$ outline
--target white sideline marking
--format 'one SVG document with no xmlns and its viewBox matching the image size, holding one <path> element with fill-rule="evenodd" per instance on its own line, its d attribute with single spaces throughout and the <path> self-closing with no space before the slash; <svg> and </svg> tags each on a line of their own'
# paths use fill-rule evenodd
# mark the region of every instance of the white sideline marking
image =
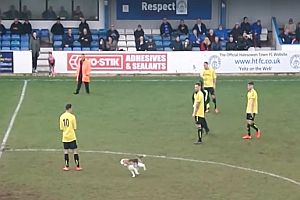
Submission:
<svg viewBox="0 0 300 200">
<path fill-rule="evenodd" d="M 300 186 L 300 182 L 297 181 L 290 178 L 289 178 L 272 173 L 267 172 L 250 168 L 238 166 L 230 164 L 219 162 L 203 160 L 190 159 L 186 158 L 176 157 L 171 157 L 160 155 L 150 155 L 144 154 L 142 154 L 147 156 L 145 157 L 155 158 L 184 161 L 191 162 L 202 163 L 216 165 L 223 166 L 235 169 L 243 170 L 245 171 L 252 172 L 269 176 L 289 182 L 294 184 L 298 186 Z M 80 152 L 85 153 L 99 153 L 103 154 L 124 155 L 130 155 L 134 156 L 139 155 L 143 155 L 141 154 L 132 153 L 120 152 L 107 151 L 95 150 L 80 150 Z M 60 149 L 10 149 L 6 151 L 15 152 L 61 152 L 64 150 Z"/>
<path fill-rule="evenodd" d="M 92 80 L 92 82 L 193 82 L 196 80 L 180 79 L 135 79 L 137 80 L 131 79 L 125 79 L 121 80 L 115 79 L 101 79 L 95 78 L 97 79 Z M 220 82 L 247 82 L 247 79 L 251 79 L 251 81 L 258 82 L 300 82 L 300 78 L 296 79 L 295 78 L 287 79 L 288 78 L 280 79 L 274 79 L 276 80 L 269 78 L 271 79 L 253 79 L 245 77 L 245 79 L 221 79 L 217 81 Z M 28 81 L 32 81 L 51 82 L 77 82 L 75 81 L 77 80 L 68 78 L 64 79 L 36 79 L 32 78 L 34 79 L 25 79 Z M 0 81 L 20 81 L 20 79 L 0 79 Z"/>
<path fill-rule="evenodd" d="M 12 116 L 8 127 L 6 131 L 2 142 L 0 148 L 0 159 L 1 159 L 3 152 L 5 148 L 6 144 L 7 141 L 14 124 L 15 120 L 16 117 L 18 113 L 24 99 L 25 94 L 27 86 L 27 80 L 24 80 L 24 82 L 20 98 L 16 108 Z"/>
</svg>

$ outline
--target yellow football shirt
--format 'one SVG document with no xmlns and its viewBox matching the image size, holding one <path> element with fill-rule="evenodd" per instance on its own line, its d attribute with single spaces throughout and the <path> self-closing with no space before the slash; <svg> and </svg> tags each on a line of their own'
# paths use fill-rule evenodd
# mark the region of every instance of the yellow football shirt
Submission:
<svg viewBox="0 0 300 200">
<path fill-rule="evenodd" d="M 72 114 L 68 112 L 64 112 L 60 117 L 60 129 L 62 132 L 62 142 L 71 142 L 75 140 L 76 140 L 76 136 L 75 132 L 76 128 L 77 128 L 75 115 Z"/>
<path fill-rule="evenodd" d="M 199 104 L 199 108 L 196 114 L 196 116 L 201 117 L 205 118 L 204 117 L 204 100 L 203 93 L 200 91 L 196 93 L 194 93 L 194 106 L 193 104 L 194 108 L 198 102 Z"/>
<path fill-rule="evenodd" d="M 215 87 L 214 82 L 214 81 L 217 77 L 214 69 L 210 68 L 206 70 L 205 68 L 201 74 L 202 79 L 203 78 L 204 85 L 205 89 L 207 87 Z"/>
<path fill-rule="evenodd" d="M 257 114 L 258 112 L 258 97 L 257 93 L 254 89 L 250 89 L 252 90 L 248 91 L 247 96 L 247 106 L 246 113 L 253 113 Z M 253 103 L 253 105 L 251 105 L 251 100 Z"/>
</svg>

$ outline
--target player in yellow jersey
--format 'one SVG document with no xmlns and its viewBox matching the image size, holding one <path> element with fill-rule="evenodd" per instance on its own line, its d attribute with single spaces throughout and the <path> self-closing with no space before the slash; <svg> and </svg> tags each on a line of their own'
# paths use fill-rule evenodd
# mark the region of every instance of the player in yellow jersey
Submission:
<svg viewBox="0 0 300 200">
<path fill-rule="evenodd" d="M 199 75 L 202 77 L 204 84 L 204 88 L 208 93 L 208 99 L 207 110 L 204 112 L 209 112 L 209 109 L 210 95 L 214 104 L 215 112 L 218 113 L 219 111 L 217 107 L 215 91 L 216 85 L 216 79 L 217 77 L 214 69 L 213 69 L 208 66 L 208 62 L 204 62 L 204 68 L 203 72 Z"/>
<path fill-rule="evenodd" d="M 74 116 L 72 113 L 72 106 L 71 104 L 67 104 L 65 108 L 65 112 L 60 116 L 59 125 L 62 132 L 62 140 L 64 147 L 64 151 L 65 167 L 62 169 L 65 171 L 69 171 L 69 152 L 73 153 L 75 162 L 76 164 L 76 171 L 78 171 L 82 170 L 79 163 L 79 157 L 77 148 L 76 137 L 75 131 L 77 127 L 75 114 Z"/>
<path fill-rule="evenodd" d="M 256 132 L 256 137 L 259 138 L 261 137 L 261 132 L 259 128 L 256 125 L 254 121 L 255 117 L 258 112 L 258 97 L 257 93 L 254 88 L 254 84 L 253 82 L 249 82 L 247 86 L 248 93 L 247 94 L 247 106 L 246 111 L 247 129 L 248 133 L 244 136 L 243 135 L 243 139 L 250 139 L 252 138 L 250 128 L 252 127 Z"/>
<path fill-rule="evenodd" d="M 202 137 L 204 125 L 205 116 L 204 115 L 204 99 L 203 94 L 201 91 L 201 83 L 196 83 L 194 87 L 194 98 L 193 111 L 192 115 L 195 119 L 195 123 L 197 128 L 198 137 L 198 141 L 194 143 L 196 144 L 201 144 L 202 142 Z"/>
</svg>

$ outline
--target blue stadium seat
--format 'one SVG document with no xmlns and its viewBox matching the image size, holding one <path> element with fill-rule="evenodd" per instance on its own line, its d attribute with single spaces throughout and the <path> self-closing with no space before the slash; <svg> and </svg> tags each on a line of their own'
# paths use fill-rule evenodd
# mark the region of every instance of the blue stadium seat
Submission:
<svg viewBox="0 0 300 200">
<path fill-rule="evenodd" d="M 165 47 L 169 47 L 171 43 L 171 41 L 169 40 L 164 40 L 163 43 L 164 48 Z"/>
<path fill-rule="evenodd" d="M 54 41 L 53 46 L 55 48 L 63 47 L 62 46 L 62 41 Z"/>
<path fill-rule="evenodd" d="M 20 40 L 20 35 L 16 34 L 12 34 L 11 36 L 11 40 Z"/>
<path fill-rule="evenodd" d="M 154 35 L 152 36 L 153 40 L 158 41 L 158 40 L 162 40 L 162 37 L 159 35 Z"/>
<path fill-rule="evenodd" d="M 192 51 L 200 51 L 200 48 L 198 47 L 192 47 Z"/>
<path fill-rule="evenodd" d="M 107 33 L 107 29 L 99 29 L 99 35 L 106 35 Z"/>
<path fill-rule="evenodd" d="M 55 46 L 54 51 L 62 51 L 62 47 L 56 47 Z"/>
<path fill-rule="evenodd" d="M 81 51 L 81 47 L 73 47 L 73 51 Z"/>
<path fill-rule="evenodd" d="M 73 39 L 77 41 L 79 39 L 80 35 L 75 34 L 72 36 L 75 38 Z"/>
<path fill-rule="evenodd" d="M 40 37 L 43 38 L 49 38 L 49 36 L 50 34 L 48 29 L 41 29 L 40 33 Z"/>
<path fill-rule="evenodd" d="M 5 47 L 7 46 L 3 47 L 2 45 L 2 50 L 10 50 L 10 47 Z"/>
<path fill-rule="evenodd" d="M 53 41 L 62 41 L 63 37 L 62 39 L 62 35 L 53 35 Z"/>
<path fill-rule="evenodd" d="M 92 49 L 89 47 L 84 47 L 83 46 L 82 51 L 90 51 Z"/>
<path fill-rule="evenodd" d="M 81 46 L 80 42 L 76 41 L 73 42 L 73 47 L 81 47 Z"/>
<path fill-rule="evenodd" d="M 22 35 L 21 36 L 21 42 L 25 41 L 29 41 L 29 35 L 28 34 L 24 34 Z"/>
<path fill-rule="evenodd" d="M 25 51 L 30 49 L 29 48 L 24 46 L 21 46 L 21 51 Z"/>
<path fill-rule="evenodd" d="M 91 51 L 99 51 L 99 48 L 97 47 L 91 47 Z"/>
<path fill-rule="evenodd" d="M 62 50 L 67 51 L 72 51 L 72 48 L 70 47 L 66 47 Z"/>
<path fill-rule="evenodd" d="M 169 47 L 164 47 L 164 51 L 171 51 L 173 50 Z"/>
<path fill-rule="evenodd" d="M 10 41 L 11 37 L 9 34 L 4 34 L 6 35 L 2 35 L 2 41 Z"/>
<path fill-rule="evenodd" d="M 20 50 L 20 47 L 11 47 L 11 50 L 18 51 Z"/>
<path fill-rule="evenodd" d="M 100 32 L 96 29 L 90 29 L 91 34 L 94 35 L 98 35 L 99 33 Z"/>
<path fill-rule="evenodd" d="M 157 47 L 158 48 L 162 48 L 163 46 L 163 44 L 161 40 L 157 40 L 159 41 L 155 41 L 155 43 Z"/>
<path fill-rule="evenodd" d="M 20 41 L 18 40 L 15 40 L 11 41 L 11 47 L 20 47 Z"/>
<path fill-rule="evenodd" d="M 6 29 L 6 34 L 11 34 L 11 33 L 10 29 Z"/>
<path fill-rule="evenodd" d="M 29 47 L 29 42 L 27 41 L 21 41 L 21 48 L 24 47 Z"/>
<path fill-rule="evenodd" d="M 180 35 L 180 40 L 182 41 L 186 39 L 187 38 L 189 37 L 185 35 Z"/>
<path fill-rule="evenodd" d="M 77 28 L 72 28 L 72 34 L 73 34 L 76 35 L 74 34 L 78 35 L 79 33 L 79 29 Z"/>
<path fill-rule="evenodd" d="M 168 36 L 166 37 L 162 37 L 163 40 L 169 40 L 170 42 L 171 38 L 172 37 Z"/>
<path fill-rule="evenodd" d="M 98 41 L 98 35 L 92 35 L 92 40 L 94 41 Z"/>
<path fill-rule="evenodd" d="M 10 41 L 4 40 L 6 41 L 2 41 L 2 47 L 10 47 Z"/>
<path fill-rule="evenodd" d="M 164 48 L 160 47 L 159 48 L 158 46 L 157 51 L 164 51 Z"/>
<path fill-rule="evenodd" d="M 91 43 L 91 47 L 99 47 L 98 42 L 99 41 L 92 41 Z"/>
</svg>

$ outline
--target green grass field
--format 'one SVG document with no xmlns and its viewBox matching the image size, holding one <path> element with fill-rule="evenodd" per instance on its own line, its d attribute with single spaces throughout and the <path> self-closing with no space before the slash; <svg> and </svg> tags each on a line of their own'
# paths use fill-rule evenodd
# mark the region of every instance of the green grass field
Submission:
<svg viewBox="0 0 300 200">
<path fill-rule="evenodd" d="M 192 114 L 192 103 L 191 96 L 196 78 L 186 77 L 151 78 L 147 77 L 117 78 L 94 78 L 91 84 L 92 94 L 88 95 L 82 90 L 78 97 L 72 94 L 75 88 L 75 80 L 68 78 L 37 78 L 28 81 L 25 97 L 11 131 L 6 145 L 7 149 L 0 158 L 0 199 L 45 200 L 62 200 L 66 199 L 81 200 L 92 199 L 115 200 L 121 199 L 140 200 L 172 200 L 176 199 L 197 200 L 300 200 L 300 161 L 299 157 L 300 149 L 299 119 L 300 109 L 299 102 L 300 96 L 299 89 L 300 77 L 219 77 L 217 87 L 218 106 L 221 112 L 217 114 L 212 112 L 206 115 L 212 133 L 205 136 L 203 145 L 194 145 L 196 134 Z M 63 172 L 62 168 L 64 163 L 62 150 L 61 135 L 58 129 L 58 119 L 66 103 L 72 103 L 78 126 L 77 137 L 80 150 L 94 152 L 81 152 L 80 156 L 81 164 L 84 170 L 80 172 L 73 171 Z M 0 104 L 1 117 L 0 126 L 1 142 L 18 102 L 23 85 L 24 78 L 0 78 L 1 95 Z M 246 132 L 245 121 L 246 82 L 254 79 L 259 96 L 259 114 L 255 120 L 264 133 L 260 140 L 243 141 L 241 137 Z M 129 172 L 119 164 L 119 160 L 130 155 L 121 155 L 113 152 L 150 155 L 144 159 L 149 169 L 136 178 L 131 178 Z M 29 151 L 30 148 L 43 151 Z M 22 149 L 25 151 L 12 151 L 15 149 Z M 74 166 L 72 156 L 70 165 Z M 49 148 L 56 151 L 44 151 Z M 219 163 L 232 165 L 226 166 Z"/>
</svg>

